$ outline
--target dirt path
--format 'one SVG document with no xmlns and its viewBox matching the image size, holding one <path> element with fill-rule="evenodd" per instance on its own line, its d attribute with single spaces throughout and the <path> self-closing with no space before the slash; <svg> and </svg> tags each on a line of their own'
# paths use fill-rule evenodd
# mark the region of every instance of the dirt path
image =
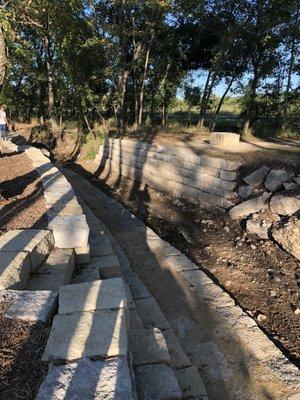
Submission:
<svg viewBox="0 0 300 400">
<path fill-rule="evenodd" d="M 200 301 L 195 285 L 190 284 L 180 273 L 174 273 L 172 266 L 155 245 L 155 240 L 150 240 L 148 228 L 139 220 L 126 211 L 117 203 L 102 193 L 81 177 L 70 174 L 69 178 L 74 188 L 93 211 L 106 225 L 120 245 L 131 263 L 132 268 L 136 272 L 155 298 L 173 328 L 175 333 L 183 348 L 199 371 L 206 385 L 211 400 L 287 400 L 300 391 L 300 381 L 297 369 L 286 360 L 277 349 L 256 327 L 240 323 L 245 316 L 238 307 L 235 307 L 237 324 L 228 323 L 228 319 L 224 317 L 228 308 L 225 303 L 218 312 L 207 302 Z"/>
</svg>

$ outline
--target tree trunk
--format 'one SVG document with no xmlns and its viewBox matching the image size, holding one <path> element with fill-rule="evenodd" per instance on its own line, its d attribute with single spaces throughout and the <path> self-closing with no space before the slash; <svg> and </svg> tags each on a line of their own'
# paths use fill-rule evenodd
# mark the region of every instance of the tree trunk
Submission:
<svg viewBox="0 0 300 400">
<path fill-rule="evenodd" d="M 124 134 L 126 129 L 126 114 L 125 101 L 127 86 L 128 77 L 130 72 L 122 67 L 121 72 L 119 78 L 119 90 L 118 109 L 117 113 L 118 117 L 118 133 L 120 134 Z"/>
<path fill-rule="evenodd" d="M 3 29 L 1 25 L 0 26 L 0 93 L 2 90 L 3 84 L 5 77 L 7 66 L 8 61 L 7 58 L 7 52 L 5 39 Z"/>
<path fill-rule="evenodd" d="M 204 88 L 203 93 L 201 100 L 200 107 L 199 115 L 198 124 L 197 123 L 198 128 L 203 129 L 204 125 L 204 113 L 205 115 L 207 101 L 209 88 L 209 84 L 212 72 L 211 69 L 208 73 Z"/>
<path fill-rule="evenodd" d="M 50 38 L 48 34 L 47 33 L 44 37 L 44 42 L 46 57 L 47 84 L 48 94 L 48 117 L 50 125 L 51 132 L 56 136 L 58 135 L 59 131 L 59 127 L 56 120 L 55 115 L 54 104 L 54 100 L 53 77 L 53 68 L 52 64 L 51 43 Z"/>
<path fill-rule="evenodd" d="M 140 126 L 142 125 L 143 117 L 143 110 L 144 92 L 145 82 L 147 74 L 148 67 L 149 61 L 150 49 L 150 45 L 147 50 L 145 59 L 144 68 L 142 79 L 140 94 L 139 103 L 139 109 L 138 126 Z"/>
<path fill-rule="evenodd" d="M 133 76 L 134 94 L 134 128 L 137 129 L 138 125 L 139 108 L 138 91 L 138 84 L 136 72 L 136 68 L 134 68 L 133 71 Z"/>
<path fill-rule="evenodd" d="M 235 77 L 233 77 L 230 81 L 228 85 L 219 102 L 216 110 L 212 121 L 210 127 L 210 131 L 213 132 L 215 128 L 218 116 L 222 105 L 235 79 Z"/>
</svg>

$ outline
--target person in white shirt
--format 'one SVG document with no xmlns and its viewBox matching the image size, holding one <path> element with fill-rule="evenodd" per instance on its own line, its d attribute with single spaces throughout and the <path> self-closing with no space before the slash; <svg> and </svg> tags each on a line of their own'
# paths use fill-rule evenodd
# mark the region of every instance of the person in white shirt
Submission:
<svg viewBox="0 0 300 400">
<path fill-rule="evenodd" d="M 8 130 L 7 119 L 6 115 L 5 106 L 1 105 L 0 106 L 0 138 L 4 139 L 4 141 L 7 137 Z"/>
</svg>

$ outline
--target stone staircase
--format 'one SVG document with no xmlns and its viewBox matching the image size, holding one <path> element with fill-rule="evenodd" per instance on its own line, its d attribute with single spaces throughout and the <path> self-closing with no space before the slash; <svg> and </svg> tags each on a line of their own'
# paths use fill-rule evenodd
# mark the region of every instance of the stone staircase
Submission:
<svg viewBox="0 0 300 400">
<path fill-rule="evenodd" d="M 123 282 L 126 293 L 127 314 L 128 340 L 129 357 L 135 378 L 135 387 L 138 399 L 144 400 L 149 399 L 208 399 L 204 385 L 197 369 L 193 366 L 181 347 L 170 325 L 164 316 L 157 303 L 132 269 L 128 260 L 120 247 L 101 220 L 95 216 L 80 198 L 78 199 L 86 216 L 90 231 L 90 244 L 91 262 L 87 265 L 76 270 L 73 282 L 94 282 L 90 284 L 95 286 L 95 282 L 111 282 L 121 278 Z"/>
</svg>

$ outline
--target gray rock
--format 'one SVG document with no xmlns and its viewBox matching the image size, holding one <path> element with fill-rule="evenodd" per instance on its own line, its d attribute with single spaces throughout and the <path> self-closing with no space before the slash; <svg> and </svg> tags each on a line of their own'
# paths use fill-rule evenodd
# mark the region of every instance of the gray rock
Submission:
<svg viewBox="0 0 300 400">
<path fill-rule="evenodd" d="M 289 180 L 289 174 L 284 170 L 278 170 L 272 169 L 269 173 L 266 179 L 265 184 L 266 189 L 273 192 L 281 188 L 283 184 Z"/>
<path fill-rule="evenodd" d="M 300 185 L 300 176 L 296 176 L 298 177 L 294 177 L 293 179 L 297 185 Z"/>
<path fill-rule="evenodd" d="M 161 364 L 159 365 L 150 365 L 138 367 L 135 374 L 136 378 L 137 391 L 139 400 L 172 400 L 181 399 L 181 391 L 178 384 L 175 374 L 171 368 Z"/>
<path fill-rule="evenodd" d="M 250 234 L 254 234 L 263 239 L 268 239 L 269 237 L 269 230 L 274 223 L 280 220 L 280 217 L 276 214 L 270 213 L 272 212 L 268 209 L 264 211 L 256 214 L 254 214 L 247 220 L 246 225 L 246 231 Z"/>
<path fill-rule="evenodd" d="M 58 293 L 50 291 L 20 291 L 15 293 L 14 299 L 5 314 L 6 318 L 23 320 L 31 322 L 41 322 L 45 323 L 49 321 L 54 314 L 57 307 L 57 301 Z"/>
<path fill-rule="evenodd" d="M 291 217 L 289 221 L 285 223 L 280 223 L 276 224 L 272 230 L 272 235 L 275 241 L 281 245 L 288 253 L 292 255 L 300 261 L 300 245 L 299 247 L 300 239 L 300 220 L 296 217 Z"/>
<path fill-rule="evenodd" d="M 238 196 L 242 199 L 246 199 L 250 197 L 253 193 L 253 190 L 251 186 L 247 185 L 245 186 L 243 186 L 239 187 L 238 194 Z"/>
<path fill-rule="evenodd" d="M 246 184 L 256 187 L 260 186 L 264 181 L 270 170 L 271 169 L 264 165 L 265 166 L 263 166 L 244 178 L 243 179 Z"/>
<path fill-rule="evenodd" d="M 271 199 L 269 205 L 271 212 L 281 215 L 290 215 L 300 210 L 300 195 L 274 195 Z"/>
<path fill-rule="evenodd" d="M 297 189 L 298 185 L 296 183 L 292 182 L 287 182 L 283 184 L 284 188 L 289 191 Z"/>
<path fill-rule="evenodd" d="M 232 219 L 236 219 L 245 217 L 251 214 L 258 212 L 267 208 L 267 200 L 270 198 L 271 194 L 269 193 L 264 193 L 263 195 L 243 202 L 235 206 L 230 210 L 229 214 Z"/>
<path fill-rule="evenodd" d="M 77 399 L 92 400 L 133 400 L 132 388 L 129 369 L 125 358 L 116 358 L 104 361 L 93 361 L 86 359 L 64 365 L 54 366 L 50 369 L 46 377 L 39 390 L 36 400 L 73 400 Z"/>
</svg>

